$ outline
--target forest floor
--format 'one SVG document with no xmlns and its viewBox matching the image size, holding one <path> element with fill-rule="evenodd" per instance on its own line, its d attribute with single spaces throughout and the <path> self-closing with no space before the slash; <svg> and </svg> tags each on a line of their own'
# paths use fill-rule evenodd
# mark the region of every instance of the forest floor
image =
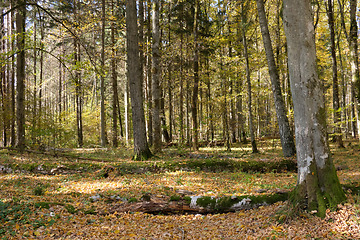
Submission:
<svg viewBox="0 0 360 240">
<path fill-rule="evenodd" d="M 183 149 L 168 148 L 149 161 L 135 162 L 131 160 L 131 151 L 125 147 L 116 149 L 51 149 L 44 152 L 31 151 L 21 154 L 9 149 L 0 150 L 0 239 L 360 239 L 360 182 L 359 159 L 360 147 L 356 142 L 347 143 L 345 149 L 332 148 L 333 156 L 340 180 L 345 187 L 348 199 L 346 203 L 339 205 L 337 211 L 329 212 L 324 220 L 310 213 L 303 212 L 295 215 L 282 210 L 288 203 L 280 201 L 273 204 L 234 212 L 214 212 L 210 213 L 187 211 L 177 205 L 168 211 L 149 211 L 142 207 L 145 202 L 163 203 L 181 201 L 188 195 L 220 197 L 224 196 L 265 195 L 291 191 L 296 185 L 297 171 L 291 168 L 276 169 L 272 164 L 284 161 L 277 141 L 272 140 L 259 142 L 260 154 L 251 154 L 249 146 L 236 144 L 229 153 L 222 148 L 201 148 L 199 152 L 194 153 Z"/>
</svg>

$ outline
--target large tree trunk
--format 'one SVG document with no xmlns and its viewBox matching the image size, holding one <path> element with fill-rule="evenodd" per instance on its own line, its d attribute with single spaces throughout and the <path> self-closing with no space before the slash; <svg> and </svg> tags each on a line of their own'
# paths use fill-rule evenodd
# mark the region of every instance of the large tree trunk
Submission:
<svg viewBox="0 0 360 240">
<path fill-rule="evenodd" d="M 17 92 L 16 99 L 16 108 L 17 130 L 17 148 L 22 152 L 25 148 L 25 30 L 26 8 L 26 0 L 18 0 L 18 7 L 16 15 L 17 42 L 17 69 L 16 76 L 17 74 L 16 80 L 17 78 L 16 85 Z"/>
<path fill-rule="evenodd" d="M 133 123 L 134 147 L 134 160 L 145 160 L 151 157 L 153 155 L 149 149 L 146 137 L 145 119 L 143 105 L 142 84 L 142 80 L 140 72 L 138 33 L 137 21 L 136 0 L 129 0 L 126 4 L 126 23 L 127 45 L 128 76 L 129 82 L 131 102 L 132 109 Z"/>
<path fill-rule="evenodd" d="M 272 89 L 274 100 L 278 123 L 281 142 L 284 156 L 289 157 L 294 156 L 296 152 L 294 143 L 293 136 L 286 113 L 286 108 L 283 99 L 281 87 L 278 70 L 275 62 L 270 35 L 268 28 L 268 22 L 266 16 L 263 0 L 257 0 L 257 6 L 262 35 L 268 63 L 269 73 L 271 81 Z"/>
<path fill-rule="evenodd" d="M 291 201 L 294 203 L 299 203 L 309 210 L 316 210 L 319 216 L 324 217 L 326 209 L 330 207 L 334 207 L 346 198 L 340 184 L 331 158 L 327 140 L 326 125 L 326 117 L 324 99 L 324 91 L 322 83 L 319 79 L 317 73 L 315 42 L 313 15 L 311 5 L 311 0 L 297 1 L 299 0 L 284 0 L 284 21 L 285 31 L 288 43 L 288 52 L 290 80 L 294 106 L 294 114 L 298 169 L 298 178 L 297 185 L 292 195 Z"/>
<path fill-rule="evenodd" d="M 153 147 L 155 152 L 161 151 L 161 129 L 160 114 L 161 102 L 160 69 L 160 35 L 159 8 L 159 0 L 154 0 L 153 5 L 153 13 L 152 18 L 153 16 L 152 27 L 153 25 L 152 34 L 152 57 L 153 55 L 152 64 L 152 107 L 152 119 Z"/>
</svg>

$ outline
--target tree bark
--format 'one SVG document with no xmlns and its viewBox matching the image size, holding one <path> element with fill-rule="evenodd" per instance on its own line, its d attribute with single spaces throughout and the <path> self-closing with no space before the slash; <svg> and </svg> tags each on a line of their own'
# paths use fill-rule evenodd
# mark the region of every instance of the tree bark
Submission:
<svg viewBox="0 0 360 240">
<path fill-rule="evenodd" d="M 11 117 L 11 121 L 10 119 L 11 125 L 10 133 L 11 137 L 11 146 L 14 147 L 16 146 L 16 134 L 15 129 L 16 115 L 15 111 L 16 105 L 15 98 L 15 57 L 14 54 L 11 58 L 11 63 L 12 61 L 11 68 Z M 10 17 L 11 18 L 10 22 L 11 36 L 15 31 L 14 17 L 14 13 L 12 10 Z M 12 41 L 11 46 L 11 50 L 13 51 L 15 50 L 15 46 L 14 41 Z M 15 0 L 11 0 L 11 6 L 12 8 L 14 3 L 13 1 Z"/>
<path fill-rule="evenodd" d="M 153 25 L 152 32 L 152 90 L 151 88 L 152 94 L 152 119 L 153 147 L 154 152 L 161 152 L 161 124 L 160 119 L 161 97 L 160 74 L 161 70 L 160 69 L 160 37 L 159 6 L 159 0 L 154 0 L 153 2 L 152 27 Z"/>
<path fill-rule="evenodd" d="M 360 136 L 360 132 L 359 134 L 360 129 L 359 124 L 360 126 L 360 105 L 359 107 L 360 99 L 360 78 L 359 65 L 358 42 L 358 35 L 357 10 L 357 0 L 350 0 L 350 22 L 349 41 L 351 57 L 351 62 L 352 84 L 353 90 L 355 93 L 355 97 L 357 101 L 353 102 L 356 106 L 357 116 L 357 136 Z"/>
<path fill-rule="evenodd" d="M 335 134 L 334 138 L 338 146 L 339 147 L 344 148 L 344 146 L 342 138 L 341 125 L 340 126 L 341 118 L 340 105 L 339 96 L 339 92 L 337 66 L 336 48 L 335 39 L 334 16 L 333 1 L 331 0 L 327 0 L 327 4 L 325 1 L 325 4 L 327 12 L 329 29 L 330 29 L 330 41 L 331 45 L 330 47 L 331 51 L 332 63 L 332 73 L 333 83 L 332 81 L 333 89 L 333 101 L 334 121 L 333 119 L 334 125 L 334 134 Z"/>
<path fill-rule="evenodd" d="M 83 146 L 83 130 L 82 111 L 82 87 L 81 74 L 79 70 L 78 69 L 78 65 L 80 62 L 80 48 L 78 40 L 75 36 L 74 38 L 74 55 L 75 77 L 75 94 L 76 112 L 77 134 L 78 146 L 81 147 Z M 78 2 L 74 1 L 74 16 L 76 20 L 77 18 L 77 3 Z"/>
<path fill-rule="evenodd" d="M 151 38 L 152 34 L 151 29 L 151 0 L 147 0 L 147 70 L 146 81 L 147 85 L 145 90 L 147 94 L 146 98 L 147 104 L 147 116 L 148 116 L 147 120 L 148 142 L 151 147 L 153 144 L 153 130 L 152 105 L 153 105 L 152 100 L 152 69 Z"/>
<path fill-rule="evenodd" d="M 311 0 L 297 1 L 299 0 L 284 0 L 284 23 L 288 46 L 288 57 L 291 89 L 293 98 L 298 170 L 298 178 L 297 185 L 292 194 L 291 202 L 298 204 L 310 210 L 316 210 L 319 216 L 324 217 L 327 208 L 336 207 L 336 205 L 346 199 L 346 197 L 341 187 L 331 158 L 327 140 L 324 91 L 322 83 L 318 78 L 316 60 L 315 39 L 313 17 L 311 5 Z"/>
<path fill-rule="evenodd" d="M 101 69 L 100 74 L 101 72 L 100 81 L 100 96 L 101 100 L 100 105 L 100 128 L 101 146 L 104 147 L 107 145 L 106 133 L 106 129 L 105 108 L 105 23 L 106 25 L 105 17 L 106 19 L 105 12 L 105 0 L 102 0 L 102 19 L 101 40 Z"/>
<path fill-rule="evenodd" d="M 195 7 L 194 18 L 194 27 L 193 31 L 194 37 L 194 63 L 193 67 L 194 73 L 194 82 L 192 98 L 192 103 L 191 110 L 192 116 L 193 146 L 193 150 L 196 151 L 199 149 L 198 138 L 198 119 L 197 115 L 198 107 L 198 101 L 199 69 L 199 57 L 198 36 L 198 20 L 200 8 L 199 5 L 199 0 L 195 0 L 194 7 Z"/>
<path fill-rule="evenodd" d="M 116 56 L 117 56 L 116 52 L 115 31 L 116 31 L 115 27 L 115 23 L 114 20 L 111 24 L 111 39 L 112 47 L 111 68 L 111 74 L 113 95 L 112 98 L 112 108 L 113 106 L 112 113 L 112 143 L 113 147 L 118 147 L 118 124 L 117 126 L 118 118 L 118 86 L 117 81 L 116 60 Z M 115 14 L 114 1 L 112 0 L 112 12 L 113 16 Z"/>
<path fill-rule="evenodd" d="M 17 42 L 17 52 L 18 50 L 17 58 L 16 85 L 17 92 L 16 99 L 16 105 L 17 139 L 17 147 L 22 153 L 25 148 L 25 33 L 26 11 L 26 0 L 18 0 L 18 7 L 16 15 Z"/>
<path fill-rule="evenodd" d="M 249 58 L 247 42 L 246 33 L 246 19 L 244 6 L 242 6 L 242 37 L 244 49 L 244 53 L 246 72 L 247 89 L 248 93 L 248 104 L 249 130 L 252 148 L 252 152 L 254 153 L 258 153 L 258 151 L 255 138 L 253 126 L 252 103 L 252 97 L 251 82 L 250 73 Z"/>
<path fill-rule="evenodd" d="M 146 136 L 145 119 L 143 106 L 142 83 L 142 79 L 140 73 L 139 49 L 138 36 L 137 17 L 136 4 L 136 0 L 129 0 L 126 4 L 126 23 L 127 45 L 128 76 L 129 82 L 130 91 L 133 122 L 134 146 L 134 160 L 145 160 L 151 157 L 152 155 L 147 142 Z"/>
<path fill-rule="evenodd" d="M 268 63 L 269 74 L 270 76 L 274 100 L 278 123 L 281 142 L 284 156 L 289 157 L 294 156 L 296 152 L 292 132 L 290 128 L 289 121 L 286 114 L 286 108 L 283 99 L 281 87 L 278 70 L 275 61 L 270 35 L 268 28 L 268 22 L 266 16 L 263 0 L 256 0 L 259 18 L 263 40 L 265 50 Z"/>
</svg>

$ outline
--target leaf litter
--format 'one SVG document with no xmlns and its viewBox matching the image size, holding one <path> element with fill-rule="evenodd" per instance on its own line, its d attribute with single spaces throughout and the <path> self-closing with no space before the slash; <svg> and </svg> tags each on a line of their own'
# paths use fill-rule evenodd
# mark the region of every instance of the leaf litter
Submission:
<svg viewBox="0 0 360 240">
<path fill-rule="evenodd" d="M 360 239 L 360 220 L 359 193 L 348 191 L 348 202 L 338 206 L 337 211 L 327 213 L 326 218 L 322 219 L 307 213 L 292 217 L 287 215 L 281 216 L 282 223 L 274 216 L 285 206 L 287 202 L 278 202 L 274 204 L 253 209 L 227 213 L 205 214 L 180 212 L 173 214 L 158 213 L 150 214 L 137 211 L 132 208 L 125 212 L 110 211 L 119 205 L 132 206 L 143 203 L 142 197 L 149 193 L 153 202 L 170 202 L 171 197 L 189 195 L 219 197 L 226 196 L 259 195 L 283 190 L 290 191 L 296 183 L 296 173 L 287 172 L 279 173 L 248 173 L 224 171 L 220 172 L 186 171 L 180 170 L 155 173 L 149 172 L 134 174 L 120 174 L 115 171 L 109 173 L 108 177 L 99 177 L 95 169 L 102 169 L 100 161 L 88 161 L 82 171 L 63 172 L 49 175 L 28 171 L 13 171 L 0 174 L 0 238 L 5 239 L 317 239 Z M 337 165 L 348 166 L 337 172 L 342 183 L 359 185 L 360 179 L 356 159 L 357 150 L 351 148 L 347 150 L 335 150 L 333 159 Z M 51 164 L 64 166 L 70 159 L 50 157 L 45 159 L 35 153 L 19 156 L 2 153 L 0 157 L 0 164 L 7 167 L 10 160 L 15 164 L 33 163 L 44 166 Z M 34 195 L 34 189 L 40 186 L 44 190 L 40 195 Z M 259 156 L 259 159 L 271 159 L 271 156 Z M 106 161 L 105 165 L 116 163 L 117 159 L 112 162 Z M 182 161 L 182 159 L 171 159 L 168 161 Z M 89 164 L 100 165 L 94 168 Z M 119 159 L 125 162 L 131 159 Z"/>
</svg>

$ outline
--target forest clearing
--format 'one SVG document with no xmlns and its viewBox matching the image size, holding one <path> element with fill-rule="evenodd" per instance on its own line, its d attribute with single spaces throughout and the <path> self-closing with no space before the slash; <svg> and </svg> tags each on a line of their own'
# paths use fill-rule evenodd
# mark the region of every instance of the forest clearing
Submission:
<svg viewBox="0 0 360 240">
<path fill-rule="evenodd" d="M 300 239 L 359 239 L 359 194 L 360 78 L 358 44 L 359 5 L 357 0 L 255 0 L 58 0 L 0 0 L 0 238 L 5 239 Z"/>
<path fill-rule="evenodd" d="M 187 196 L 211 196 L 215 197 L 234 196 L 266 196 L 279 192 L 283 193 L 293 190 L 297 176 L 296 169 L 250 170 L 240 169 L 238 162 L 255 163 L 281 162 L 285 159 L 281 155 L 279 142 L 267 141 L 259 142 L 260 153 L 252 154 L 250 145 L 236 146 L 230 154 L 225 148 L 219 147 L 214 149 L 202 148 L 196 153 L 174 148 L 167 148 L 153 160 L 142 162 L 131 161 L 131 151 L 108 149 L 77 149 L 60 152 L 29 153 L 19 154 L 10 150 L 1 150 L 0 155 L 0 222 L 0 239 L 360 239 L 360 177 L 357 165 L 360 146 L 355 142 L 345 149 L 333 148 L 333 155 L 339 178 L 347 194 L 348 200 L 333 212 L 327 211 L 326 217 L 322 219 L 309 212 L 299 212 L 293 215 L 288 211 L 282 209 L 288 202 L 280 201 L 272 204 L 245 210 L 211 213 L 191 212 L 184 210 L 169 212 L 156 211 L 152 213 L 144 213 L 150 209 L 140 207 L 148 201 L 152 202 L 171 203 L 181 202 Z"/>
</svg>

